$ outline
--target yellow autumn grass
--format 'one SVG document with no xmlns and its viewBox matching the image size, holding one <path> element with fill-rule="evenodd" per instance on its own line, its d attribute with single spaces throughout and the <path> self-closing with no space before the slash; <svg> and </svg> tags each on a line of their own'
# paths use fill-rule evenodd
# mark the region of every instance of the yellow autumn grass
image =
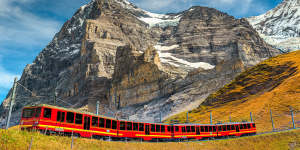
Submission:
<svg viewBox="0 0 300 150">
<path fill-rule="evenodd" d="M 276 130 L 277 129 L 282 129 L 291 128 L 292 124 L 290 112 L 290 106 L 296 111 L 295 119 L 298 127 L 300 126 L 300 51 L 290 53 L 281 55 L 265 61 L 241 74 L 234 80 L 215 93 L 210 95 L 206 104 L 201 105 L 196 109 L 189 112 L 189 122 L 210 123 L 210 111 L 212 113 L 214 123 L 220 122 L 229 122 L 229 117 L 230 115 L 233 121 L 237 121 L 250 120 L 250 112 L 253 113 L 254 120 L 256 123 L 258 132 L 271 131 L 272 129 L 272 125 L 270 119 L 270 109 L 272 109 L 273 117 Z M 173 116 L 166 120 L 166 122 L 170 122 L 172 120 L 177 120 L 180 122 L 186 122 L 186 112 L 177 115 Z M 259 89 L 259 85 L 264 88 Z M 210 99 L 216 100 L 209 102 Z"/>
<path fill-rule="evenodd" d="M 277 133 L 273 133 L 256 136 L 237 138 L 233 139 L 221 140 L 208 141 L 186 142 L 179 143 L 171 142 L 167 143 L 131 142 L 110 142 L 90 139 L 78 138 L 74 139 L 73 150 L 199 150 L 197 149 L 206 150 L 263 150 L 275 150 L 300 149 L 300 130 L 294 130 Z M 17 129 L 4 130 L 0 129 L 0 150 L 28 150 L 29 144 L 32 138 L 33 139 L 32 146 L 32 150 L 71 150 L 71 137 L 53 136 L 48 136 L 35 132 L 31 132 L 16 130 Z"/>
</svg>

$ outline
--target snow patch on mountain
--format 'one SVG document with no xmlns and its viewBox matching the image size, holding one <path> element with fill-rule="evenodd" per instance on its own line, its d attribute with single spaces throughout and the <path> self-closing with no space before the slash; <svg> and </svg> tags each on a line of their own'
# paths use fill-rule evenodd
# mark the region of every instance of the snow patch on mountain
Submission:
<svg viewBox="0 0 300 150">
<path fill-rule="evenodd" d="M 157 14 L 145 11 L 145 14 L 148 16 L 142 16 L 138 18 L 140 20 L 148 24 L 150 28 L 153 27 L 157 26 L 162 27 L 172 26 L 176 26 L 178 25 L 181 18 L 181 15 L 174 16 L 159 14 Z"/>
<path fill-rule="evenodd" d="M 298 43 L 300 35 L 300 0 L 285 0 L 275 8 L 262 15 L 249 18 L 247 19 L 253 27 L 260 33 L 261 37 L 265 39 L 265 41 L 271 45 L 284 51 L 291 51 L 299 49 L 299 43 Z"/>
<path fill-rule="evenodd" d="M 166 63 L 176 67 L 180 67 L 197 68 L 202 68 L 206 70 L 213 69 L 215 66 L 205 62 L 189 62 L 183 59 L 178 58 L 172 55 L 172 53 L 165 52 L 167 51 L 175 49 L 181 46 L 177 45 L 165 46 L 160 45 L 162 44 L 158 44 L 153 47 L 156 49 L 157 49 L 160 59 L 160 60 L 162 63 Z"/>
</svg>

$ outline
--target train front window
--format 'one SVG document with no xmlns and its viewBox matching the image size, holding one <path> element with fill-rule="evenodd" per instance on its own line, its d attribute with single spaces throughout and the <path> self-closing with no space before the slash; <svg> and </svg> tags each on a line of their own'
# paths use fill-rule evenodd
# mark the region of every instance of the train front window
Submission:
<svg viewBox="0 0 300 150">
<path fill-rule="evenodd" d="M 36 118 L 40 117 L 41 112 L 41 108 L 36 108 L 35 111 L 35 116 Z"/>
<path fill-rule="evenodd" d="M 25 108 L 23 111 L 22 118 L 32 118 L 34 114 L 35 110 L 34 108 Z"/>
<path fill-rule="evenodd" d="M 44 118 L 49 118 L 50 120 L 51 116 L 51 113 L 52 109 L 48 108 L 44 108 L 44 113 L 43 114 Z"/>
</svg>

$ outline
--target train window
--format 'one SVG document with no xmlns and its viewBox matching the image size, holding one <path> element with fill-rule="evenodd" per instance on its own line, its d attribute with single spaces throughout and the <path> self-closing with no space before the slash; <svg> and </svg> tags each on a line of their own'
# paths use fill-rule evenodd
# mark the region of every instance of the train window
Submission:
<svg viewBox="0 0 300 150">
<path fill-rule="evenodd" d="M 175 131 L 178 132 L 179 132 L 179 127 L 177 126 L 175 126 Z"/>
<path fill-rule="evenodd" d="M 239 125 L 240 130 L 241 129 L 245 129 L 243 127 L 243 125 Z"/>
<path fill-rule="evenodd" d="M 110 119 L 106 119 L 106 123 L 105 127 L 107 128 L 111 128 L 111 120 Z"/>
<path fill-rule="evenodd" d="M 57 111 L 57 121 L 59 122 L 61 119 L 61 113 L 63 112 Z"/>
<path fill-rule="evenodd" d="M 160 125 L 156 125 L 156 132 L 160 132 L 160 128 L 161 126 Z"/>
<path fill-rule="evenodd" d="M 195 126 L 191 126 L 191 132 L 195 132 Z"/>
<path fill-rule="evenodd" d="M 112 121 L 112 129 L 117 129 L 117 121 L 113 120 Z"/>
<path fill-rule="evenodd" d="M 125 130 L 125 122 L 120 122 L 120 130 Z"/>
<path fill-rule="evenodd" d="M 228 125 L 227 126 L 227 130 L 231 130 L 230 126 L 231 127 L 232 126 Z"/>
<path fill-rule="evenodd" d="M 133 123 L 133 129 L 134 131 L 138 131 L 139 130 L 138 127 L 138 123 Z"/>
<path fill-rule="evenodd" d="M 98 117 L 92 117 L 92 126 L 94 127 L 98 127 Z"/>
<path fill-rule="evenodd" d="M 231 130 L 235 130 L 234 125 L 231 125 Z"/>
<path fill-rule="evenodd" d="M 212 126 L 209 126 L 209 132 L 212 132 L 213 128 L 212 130 Z"/>
<path fill-rule="evenodd" d="M 51 113 L 52 109 L 48 108 L 44 108 L 44 115 L 43 113 L 44 118 L 49 118 L 50 120 L 51 116 Z"/>
<path fill-rule="evenodd" d="M 201 126 L 201 132 L 205 132 L 205 130 L 204 126 Z"/>
<path fill-rule="evenodd" d="M 165 126 L 163 125 L 161 125 L 161 132 L 165 132 Z M 179 128 L 178 129 L 179 131 Z"/>
<path fill-rule="evenodd" d="M 65 112 L 58 111 L 57 114 L 57 121 L 60 122 L 64 122 L 65 116 Z"/>
<path fill-rule="evenodd" d="M 22 117 L 25 118 L 32 118 L 34 113 L 34 109 L 32 108 L 25 108 L 23 111 Z"/>
<path fill-rule="evenodd" d="M 82 120 L 83 116 L 82 114 L 76 114 L 75 119 L 75 124 L 82 124 Z"/>
<path fill-rule="evenodd" d="M 247 124 L 248 129 L 252 128 L 250 126 L 250 124 Z"/>
<path fill-rule="evenodd" d="M 252 124 L 252 127 L 255 128 L 255 124 Z"/>
<path fill-rule="evenodd" d="M 223 131 L 228 131 L 226 129 L 226 125 L 223 125 L 222 128 Z"/>
<path fill-rule="evenodd" d="M 67 112 L 66 122 L 69 123 L 74 123 L 74 113 L 70 112 Z"/>
<path fill-rule="evenodd" d="M 155 125 L 153 124 L 151 124 L 151 132 L 155 132 Z"/>
<path fill-rule="evenodd" d="M 132 122 L 127 122 L 127 130 L 132 130 Z"/>
<path fill-rule="evenodd" d="M 213 132 L 216 132 L 216 126 L 213 126 Z"/>
<path fill-rule="evenodd" d="M 170 132 L 171 132 L 171 126 L 167 126 L 167 131 Z"/>
<path fill-rule="evenodd" d="M 187 132 L 191 132 L 191 126 L 186 126 L 186 130 Z"/>
<path fill-rule="evenodd" d="M 35 117 L 40 117 L 41 109 L 42 108 L 36 108 L 35 115 Z"/>
<path fill-rule="evenodd" d="M 144 124 L 143 123 L 139 123 L 139 131 L 144 131 Z"/>
<path fill-rule="evenodd" d="M 205 126 L 205 132 L 208 132 L 209 131 L 209 127 L 207 126 Z"/>
<path fill-rule="evenodd" d="M 218 130 L 219 132 L 222 131 L 222 127 L 220 126 L 218 126 Z"/>
<path fill-rule="evenodd" d="M 186 132 L 186 131 L 185 127 L 180 128 L 182 129 L 182 132 Z"/>
<path fill-rule="evenodd" d="M 105 119 L 103 118 L 99 118 L 99 127 L 102 127 L 102 129 L 105 125 Z"/>
</svg>

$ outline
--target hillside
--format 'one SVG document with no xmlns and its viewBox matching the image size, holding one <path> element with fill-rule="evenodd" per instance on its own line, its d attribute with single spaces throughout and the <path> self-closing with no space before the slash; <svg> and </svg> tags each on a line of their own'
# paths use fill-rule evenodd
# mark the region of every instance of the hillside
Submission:
<svg viewBox="0 0 300 150">
<path fill-rule="evenodd" d="M 200 106 L 189 113 L 189 121 L 192 122 L 209 123 L 211 111 L 212 113 L 214 123 L 220 122 L 228 122 L 230 115 L 233 121 L 249 120 L 249 113 L 252 112 L 259 132 L 272 130 L 272 127 L 270 119 L 270 109 L 272 109 L 275 128 L 280 129 L 291 127 L 290 106 L 295 110 L 293 111 L 298 111 L 298 115 L 294 115 L 298 128 L 300 124 L 300 117 L 299 113 L 300 109 L 300 51 L 297 51 L 281 55 L 265 61 L 247 70 L 239 75 L 230 83 L 208 97 Z M 170 117 L 167 121 L 176 120 L 182 122 L 186 121 L 186 112 Z"/>
<path fill-rule="evenodd" d="M 260 149 L 269 150 L 275 150 L 300 149 L 300 130 L 294 130 L 277 133 L 265 134 L 263 135 L 234 139 L 211 141 L 189 142 L 185 142 L 177 143 L 173 142 L 169 143 L 152 143 L 144 142 L 146 143 L 134 142 L 109 142 L 97 140 L 77 138 L 74 139 L 73 150 L 80 150 L 84 149 L 89 150 L 94 150 L 98 149 L 105 150 L 157 150 L 161 149 L 166 150 L 192 150 L 196 149 L 217 150 L 262 150 Z M 27 150 L 29 146 L 31 139 L 33 139 L 32 146 L 32 150 L 40 149 L 44 149 L 59 150 L 64 149 L 66 150 L 71 149 L 71 137 L 47 136 L 41 134 L 32 132 L 20 131 L 14 129 L 12 130 L 0 130 L 0 148 L 7 150 Z"/>
</svg>

